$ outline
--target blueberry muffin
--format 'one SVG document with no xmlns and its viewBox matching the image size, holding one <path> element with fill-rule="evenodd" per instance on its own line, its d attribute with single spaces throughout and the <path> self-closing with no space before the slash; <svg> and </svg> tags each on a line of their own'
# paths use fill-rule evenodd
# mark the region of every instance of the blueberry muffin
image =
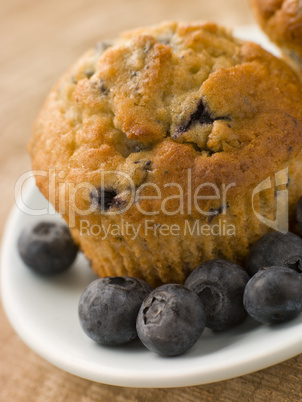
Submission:
<svg viewBox="0 0 302 402">
<path fill-rule="evenodd" d="M 286 60 L 298 73 L 302 77 L 302 0 L 250 0 L 251 5 L 262 28 L 272 41 L 276 43 L 282 50 Z"/>
<path fill-rule="evenodd" d="M 236 39 L 227 30 L 212 23 L 189 25 L 174 23 L 164 23 L 157 26 L 143 28 L 124 33 L 115 41 L 101 43 L 86 53 L 61 79 L 49 95 L 36 121 L 29 147 L 38 187 L 70 225 L 73 237 L 86 255 L 97 275 L 127 275 L 141 277 L 153 285 L 169 282 L 182 283 L 193 269 L 203 261 L 213 258 L 224 258 L 241 263 L 254 242 L 271 229 L 269 222 L 275 221 L 276 200 L 279 193 L 288 191 L 290 217 L 298 199 L 302 194 L 302 91 L 298 79 L 289 67 L 257 45 Z"/>
</svg>

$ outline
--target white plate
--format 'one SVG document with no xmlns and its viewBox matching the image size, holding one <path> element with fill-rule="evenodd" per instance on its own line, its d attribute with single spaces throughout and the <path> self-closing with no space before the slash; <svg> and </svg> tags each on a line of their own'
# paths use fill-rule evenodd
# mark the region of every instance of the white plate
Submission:
<svg viewBox="0 0 302 402">
<path fill-rule="evenodd" d="M 62 219 L 50 209 L 47 216 L 30 216 L 21 211 L 15 206 L 8 220 L 4 236 L 2 254 L 2 297 L 5 310 L 11 323 L 24 342 L 45 359 L 67 372 L 98 382 L 121 386 L 144 387 L 175 387 L 196 385 L 223 380 L 249 373 L 283 361 L 302 352 L 302 316 L 291 322 L 274 328 L 260 325 L 249 319 L 234 330 L 216 334 L 209 330 L 205 331 L 196 345 L 184 355 L 172 358 L 164 358 L 150 352 L 137 341 L 127 346 L 112 348 L 97 345 L 86 336 L 80 326 L 77 313 L 78 303 L 82 291 L 95 277 L 83 255 L 79 255 L 73 267 L 67 272 L 55 278 L 44 279 L 37 276 L 24 266 L 18 255 L 16 244 L 20 230 L 33 220 L 50 219 Z M 32 182 L 23 195 L 23 202 L 34 209 L 50 208 L 47 202 Z M 266 44 L 258 30 L 254 26 L 238 30 L 239 35 Z"/>
</svg>

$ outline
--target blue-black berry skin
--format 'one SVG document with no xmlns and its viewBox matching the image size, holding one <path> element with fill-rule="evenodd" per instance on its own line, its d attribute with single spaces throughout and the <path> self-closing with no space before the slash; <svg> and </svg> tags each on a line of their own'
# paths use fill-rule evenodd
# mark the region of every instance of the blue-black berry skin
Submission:
<svg viewBox="0 0 302 402">
<path fill-rule="evenodd" d="M 297 204 L 296 211 L 296 219 L 299 227 L 300 233 L 301 235 L 302 233 L 302 197 L 301 197 L 298 202 Z"/>
<path fill-rule="evenodd" d="M 149 350 L 164 356 L 174 356 L 182 354 L 192 347 L 197 342 L 205 327 L 205 318 L 204 309 L 202 303 L 198 297 L 186 287 L 176 284 L 166 284 L 157 288 L 146 297 L 141 307 L 137 317 L 137 330 L 139 338 L 142 342 Z"/>
<path fill-rule="evenodd" d="M 247 316 L 246 312 L 243 306 L 243 294 L 245 286 L 249 279 L 248 274 L 238 265 L 223 259 L 209 260 L 202 264 L 193 271 L 186 280 L 185 285 L 197 294 L 203 302 L 206 315 L 206 326 L 211 329 L 216 330 L 223 330 L 231 328 L 241 323 Z"/>
<path fill-rule="evenodd" d="M 97 279 L 88 285 L 82 294 L 79 303 L 78 310 L 80 323 L 85 333 L 92 339 L 99 344 L 112 346 L 125 344 L 133 340 L 137 337 L 136 326 L 136 318 L 141 305 L 144 299 L 153 289 L 144 281 L 138 278 L 126 277 L 105 277 Z"/>
<path fill-rule="evenodd" d="M 284 322 L 294 318 L 302 311 L 302 275 L 293 270 L 285 267 L 270 267 L 259 271 L 252 277 L 245 288 L 244 297 L 244 306 L 249 315 L 256 320 L 264 324 L 271 324 Z"/>
<path fill-rule="evenodd" d="M 31 224 L 24 228 L 19 237 L 17 245 L 20 257 L 27 266 L 37 273 L 42 275 L 49 276 L 60 273 L 68 269 L 74 261 L 78 253 L 78 249 L 71 236 L 69 229 L 66 224 L 60 222 L 48 221 L 43 221 Z"/>
<path fill-rule="evenodd" d="M 285 234 L 278 232 L 272 232 L 265 235 L 254 244 L 246 260 L 246 269 L 250 276 L 252 276 L 258 272 L 262 268 L 274 266 L 282 266 L 294 269 L 298 272 L 302 272 L 302 239 L 293 233 L 289 232 Z"/>
</svg>

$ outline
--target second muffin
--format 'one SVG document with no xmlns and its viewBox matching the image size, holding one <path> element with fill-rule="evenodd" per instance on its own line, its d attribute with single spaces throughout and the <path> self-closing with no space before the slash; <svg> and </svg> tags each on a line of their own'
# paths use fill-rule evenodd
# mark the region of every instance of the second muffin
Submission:
<svg viewBox="0 0 302 402">
<path fill-rule="evenodd" d="M 286 60 L 298 73 L 302 79 L 302 4 L 301 0 L 250 0 L 251 5 L 262 28 L 272 41 L 276 43 L 282 50 Z"/>
</svg>

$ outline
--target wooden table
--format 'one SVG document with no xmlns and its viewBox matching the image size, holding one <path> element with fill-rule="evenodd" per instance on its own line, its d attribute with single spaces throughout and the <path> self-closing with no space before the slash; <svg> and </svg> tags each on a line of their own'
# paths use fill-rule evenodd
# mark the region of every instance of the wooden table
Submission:
<svg viewBox="0 0 302 402">
<path fill-rule="evenodd" d="M 87 49 L 101 39 L 112 38 L 121 30 L 165 20 L 212 20 L 229 26 L 253 23 L 253 19 L 249 10 L 246 0 L 112 0 L 107 2 L 94 0 L 0 0 L 1 73 L 0 78 L 0 140 L 0 191 L 1 197 L 0 220 L 0 236 L 2 236 L 5 220 L 14 200 L 14 185 L 19 175 L 30 169 L 30 162 L 26 152 L 26 146 L 30 133 L 32 124 L 44 98 L 61 73 Z M 0 401 L 6 402 L 31 401 L 83 401 L 172 401 L 295 401 L 302 400 L 301 390 L 302 355 L 271 368 L 253 374 L 223 382 L 195 387 L 175 389 L 138 389 L 109 386 L 91 382 L 68 374 L 54 367 L 31 351 L 20 339 L 10 326 L 1 308 L 0 315 Z"/>
</svg>

